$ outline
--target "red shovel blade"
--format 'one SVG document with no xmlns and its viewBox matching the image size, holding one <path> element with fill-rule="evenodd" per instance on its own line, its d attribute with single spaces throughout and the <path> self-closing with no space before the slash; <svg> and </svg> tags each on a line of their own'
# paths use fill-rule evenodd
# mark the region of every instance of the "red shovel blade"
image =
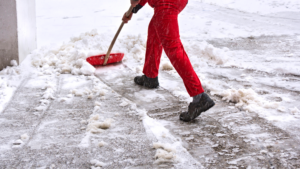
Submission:
<svg viewBox="0 0 300 169">
<path fill-rule="evenodd" d="M 102 55 L 91 56 L 86 59 L 87 62 L 94 66 L 99 65 L 103 65 L 106 54 L 102 54 Z M 111 53 L 108 59 L 107 64 L 114 63 L 116 63 L 122 61 L 123 57 L 124 57 L 124 53 Z"/>
</svg>

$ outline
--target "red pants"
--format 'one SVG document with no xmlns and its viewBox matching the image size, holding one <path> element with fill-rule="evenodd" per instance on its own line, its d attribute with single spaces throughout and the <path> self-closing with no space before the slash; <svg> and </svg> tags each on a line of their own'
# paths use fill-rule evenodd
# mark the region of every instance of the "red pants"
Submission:
<svg viewBox="0 0 300 169">
<path fill-rule="evenodd" d="M 154 78 L 158 76 L 159 65 L 163 49 L 174 67 L 181 77 L 189 94 L 192 97 L 205 92 L 198 77 L 193 68 L 180 40 L 178 21 L 178 14 L 183 10 L 187 3 L 187 0 L 149 0 L 149 5 L 154 7 L 154 14 L 149 25 L 148 31 L 148 35 L 145 62 L 143 72 L 147 77 Z"/>
</svg>

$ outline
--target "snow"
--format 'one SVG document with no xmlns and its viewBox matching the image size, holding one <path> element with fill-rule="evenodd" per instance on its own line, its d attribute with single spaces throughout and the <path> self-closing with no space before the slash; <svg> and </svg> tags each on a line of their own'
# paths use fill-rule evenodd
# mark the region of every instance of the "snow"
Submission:
<svg viewBox="0 0 300 169">
<path fill-rule="evenodd" d="M 106 119 L 105 121 L 101 122 L 98 121 L 100 117 L 99 115 L 96 115 L 92 116 L 89 120 L 89 122 L 87 126 L 87 131 L 90 131 L 92 133 L 100 133 L 104 130 L 101 129 L 106 129 L 110 128 L 113 121 L 112 119 Z"/>
<path fill-rule="evenodd" d="M 91 167 L 92 169 L 100 167 L 102 167 L 106 166 L 106 164 L 95 159 L 91 160 L 90 163 L 94 166 Z"/>
<path fill-rule="evenodd" d="M 268 0 L 254 0 L 250 1 L 244 0 L 201 0 L 201 2 L 207 3 L 224 7 L 238 10 L 246 12 L 263 14 L 274 13 L 284 12 L 295 11 L 299 11 L 300 9 L 300 2 L 297 0 L 283 0 L 285 1 L 275 0 L 270 1 Z"/>
<path fill-rule="evenodd" d="M 16 60 L 11 60 L 10 64 L 11 62 L 11 66 L 18 66 L 18 64 Z"/>
<path fill-rule="evenodd" d="M 82 63 L 82 67 L 80 69 L 81 73 L 85 75 L 92 75 L 95 71 L 96 69 L 86 61 L 83 61 Z"/>
<path fill-rule="evenodd" d="M 162 70 L 169 71 L 169 70 L 173 70 L 175 68 L 168 62 L 164 62 L 166 63 L 162 63 Z"/>
<path fill-rule="evenodd" d="M 223 97 L 222 100 L 224 100 L 228 102 L 230 101 L 231 102 L 236 103 L 235 106 L 240 108 L 244 106 L 246 106 L 247 107 L 243 107 L 247 110 L 251 110 L 252 107 L 260 106 L 266 108 L 271 108 L 275 109 L 278 108 L 279 104 L 278 102 L 270 102 L 263 99 L 252 89 L 237 89 L 239 90 L 233 89 L 228 89 L 228 90 L 216 92 L 215 91 L 211 91 L 211 92 L 214 96 L 215 94 L 219 95 Z"/>
<path fill-rule="evenodd" d="M 296 107 L 292 108 L 290 108 L 290 113 L 294 115 L 300 115 L 300 110 Z"/>
<path fill-rule="evenodd" d="M 170 152 L 164 151 L 166 150 L 158 149 L 155 155 L 156 160 L 155 163 L 157 164 L 169 162 L 173 162 L 173 160 L 174 160 L 176 156 L 175 156 Z"/>
<path fill-rule="evenodd" d="M 26 141 L 30 138 L 28 134 L 26 133 L 20 136 L 21 140 Z"/>
<path fill-rule="evenodd" d="M 106 146 L 108 144 L 106 142 L 102 141 L 98 143 L 98 146 L 101 147 Z"/>
<path fill-rule="evenodd" d="M 183 11 L 179 18 L 180 31 L 183 44 L 192 64 L 204 87 L 206 92 L 228 102 L 225 107 L 233 111 L 237 109 L 245 111 L 249 114 L 256 114 L 271 124 L 285 131 L 293 133 L 291 129 L 299 124 L 300 111 L 297 101 L 299 97 L 292 92 L 300 92 L 298 78 L 300 74 L 298 53 L 295 49 L 300 38 L 299 25 L 296 21 L 293 25 L 291 20 L 298 20 L 293 12 L 300 12 L 300 2 L 296 0 L 273 1 L 261 0 L 248 1 L 244 0 L 198 0 L 189 2 L 187 9 Z M 94 76 L 96 68 L 86 62 L 86 58 L 98 54 L 105 54 L 117 28 L 121 22 L 120 18 L 124 11 L 123 6 L 128 6 L 128 2 L 118 0 L 119 5 L 110 2 L 105 3 L 95 0 L 88 2 L 68 0 L 62 2 L 57 0 L 51 1 L 37 1 L 38 25 L 38 49 L 32 52 L 20 66 L 13 59 L 10 66 L 0 71 L 0 113 L 4 110 L 18 88 L 29 75 L 35 79 L 27 87 L 38 87 L 42 90 L 38 98 L 39 104 L 34 110 L 45 112 L 53 100 L 72 103 L 73 96 L 91 100 L 99 98 L 94 104 L 94 108 L 90 112 L 91 116 L 87 119 L 79 120 L 82 125 L 79 129 L 84 131 L 85 135 L 78 146 L 86 148 L 90 146 L 90 139 L 92 135 L 105 134 L 104 130 L 108 131 L 119 128 L 114 123 L 113 119 L 104 117 L 102 108 L 106 106 L 103 102 L 111 99 L 108 95 L 111 91 Z M 141 119 L 149 138 L 152 134 L 155 138 L 152 147 L 156 150 L 155 157 L 155 164 L 172 163 L 176 166 L 183 166 L 191 163 L 202 166 L 189 152 L 189 150 L 184 143 L 197 139 L 186 132 L 177 137 L 168 129 L 169 123 L 163 120 L 151 118 L 146 110 L 140 108 L 138 104 L 120 96 L 121 102 L 117 104 L 123 108 L 138 112 L 137 116 Z M 147 25 L 153 13 L 151 7 L 145 6 L 138 14 L 134 15 L 132 21 L 124 27 L 112 51 L 126 53 L 122 63 L 131 69 L 133 75 L 141 75 L 143 68 L 147 34 Z M 140 99 L 148 104 L 169 100 L 166 96 L 160 93 L 161 90 L 166 90 L 183 102 L 187 104 L 191 101 L 179 76 L 164 52 L 161 60 L 159 80 L 161 87 L 157 90 L 139 90 L 129 95 Z M 74 78 L 69 79 L 69 85 L 61 87 L 70 91 L 67 95 L 55 98 L 58 83 L 55 79 L 63 74 L 72 74 Z M 268 50 L 268 39 L 262 43 L 258 40 L 269 37 L 279 38 L 283 36 L 296 36 L 291 42 L 275 40 L 277 46 L 271 46 L 272 50 Z M 11 143 L 14 148 L 19 148 L 29 140 L 31 135 L 19 133 L 17 138 Z M 94 159 L 90 161 L 92 169 L 103 167 L 107 164 Z M 117 84 L 128 83 L 116 78 L 119 74 L 110 74 L 105 80 L 115 79 Z M 82 88 L 82 83 L 87 80 L 92 80 L 92 88 Z M 245 125 L 239 130 L 259 130 L 259 127 Z M 98 147 L 107 146 L 107 142 L 96 140 L 94 144 Z M 231 165 L 236 165 L 242 158 L 227 161 Z M 223 138 L 228 136 L 222 133 L 215 133 L 215 137 Z M 122 110 L 111 114 L 119 117 L 123 115 Z M 230 43 L 225 47 L 219 47 L 223 40 Z M 281 55 L 273 55 L 273 50 L 280 50 Z M 41 123 L 39 130 L 43 129 L 49 123 Z M 217 148 L 222 143 L 211 143 L 212 147 Z M 230 122 L 228 128 L 234 130 L 234 123 Z M 113 66 L 99 69 L 119 69 Z M 267 154 L 267 150 L 260 150 L 260 154 Z M 1 150 L 7 149 L 6 145 L 0 145 Z M 240 49 L 240 45 L 244 48 L 253 48 L 248 50 Z M 102 8 L 111 10 L 99 12 Z M 266 44 L 261 46 L 254 46 L 258 44 Z"/>
</svg>

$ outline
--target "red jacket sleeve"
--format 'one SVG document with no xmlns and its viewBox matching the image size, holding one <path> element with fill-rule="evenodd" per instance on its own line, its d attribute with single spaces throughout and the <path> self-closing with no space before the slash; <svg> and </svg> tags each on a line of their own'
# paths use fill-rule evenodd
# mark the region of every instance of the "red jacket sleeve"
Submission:
<svg viewBox="0 0 300 169">
<path fill-rule="evenodd" d="M 143 6 L 149 1 L 147 0 L 141 0 L 139 4 Z"/>
</svg>

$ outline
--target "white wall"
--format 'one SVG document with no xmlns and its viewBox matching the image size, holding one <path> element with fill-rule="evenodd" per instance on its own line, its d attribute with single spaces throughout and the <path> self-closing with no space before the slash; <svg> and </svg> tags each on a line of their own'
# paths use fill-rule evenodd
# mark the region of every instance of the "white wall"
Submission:
<svg viewBox="0 0 300 169">
<path fill-rule="evenodd" d="M 35 0 L 0 0 L 0 70 L 10 65 L 10 60 L 17 60 L 20 64 L 25 58 L 32 50 L 36 49 L 36 19 Z"/>
<path fill-rule="evenodd" d="M 37 47 L 36 42 L 37 44 L 36 37 L 36 15 L 35 4 L 35 0 L 16 0 L 17 8 L 17 18 L 18 30 L 18 42 L 19 50 L 18 48 L 19 56 L 19 61 L 22 62 L 29 53 Z"/>
</svg>

